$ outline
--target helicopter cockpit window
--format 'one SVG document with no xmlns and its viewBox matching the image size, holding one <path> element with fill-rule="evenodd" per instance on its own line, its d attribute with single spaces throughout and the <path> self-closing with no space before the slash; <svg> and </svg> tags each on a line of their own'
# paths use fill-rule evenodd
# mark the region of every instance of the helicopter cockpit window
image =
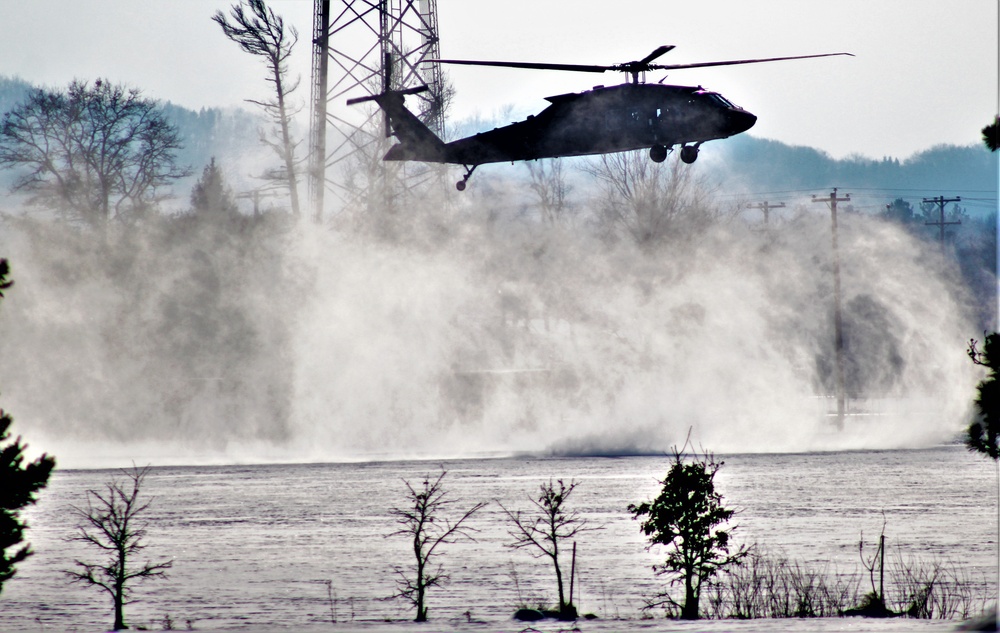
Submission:
<svg viewBox="0 0 1000 633">
<path fill-rule="evenodd" d="M 734 104 L 721 95 L 717 93 L 708 93 L 708 97 L 713 101 L 727 108 L 737 108 Z"/>
</svg>

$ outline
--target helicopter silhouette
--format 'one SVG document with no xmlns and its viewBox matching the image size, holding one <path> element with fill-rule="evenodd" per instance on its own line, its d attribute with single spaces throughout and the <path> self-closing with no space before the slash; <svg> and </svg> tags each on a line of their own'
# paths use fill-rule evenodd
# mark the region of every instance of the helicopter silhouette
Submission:
<svg viewBox="0 0 1000 633">
<path fill-rule="evenodd" d="M 461 192 L 477 167 L 482 164 L 613 153 L 648 148 L 651 161 L 663 163 L 674 146 L 680 146 L 680 159 L 689 165 L 698 158 L 700 146 L 707 141 L 727 138 L 750 129 L 758 119 L 755 115 L 735 105 L 720 94 L 700 87 L 644 83 L 641 79 L 647 71 L 685 69 L 802 59 L 852 54 L 838 53 L 683 64 L 656 64 L 652 62 L 673 49 L 673 45 L 663 45 L 640 60 L 607 66 L 573 64 L 437 59 L 428 61 L 450 64 L 599 73 L 614 71 L 628 73 L 630 81 L 614 86 L 596 86 L 590 90 L 547 97 L 550 105 L 537 114 L 515 123 L 446 143 L 437 136 L 413 113 L 405 107 L 405 96 L 428 91 L 427 85 L 401 90 L 386 90 L 382 93 L 348 100 L 347 105 L 373 101 L 384 111 L 387 121 L 386 136 L 393 135 L 399 140 L 382 158 L 386 161 L 415 161 L 463 165 L 467 172 L 455 186 Z"/>
</svg>

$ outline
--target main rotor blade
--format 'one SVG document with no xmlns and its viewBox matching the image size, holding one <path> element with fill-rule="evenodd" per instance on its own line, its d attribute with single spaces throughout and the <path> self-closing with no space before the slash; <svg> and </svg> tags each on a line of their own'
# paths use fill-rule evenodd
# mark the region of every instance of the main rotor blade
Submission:
<svg viewBox="0 0 1000 633">
<path fill-rule="evenodd" d="M 850 53 L 831 53 L 829 54 L 822 54 L 798 56 L 782 57 L 746 60 L 735 60 L 686 64 L 666 65 L 657 65 L 653 64 L 649 65 L 649 70 L 671 70 L 708 67 L 747 64 L 768 62 L 789 60 L 815 58 L 831 56 L 855 56 Z"/>
<path fill-rule="evenodd" d="M 512 68 L 546 70 L 555 70 L 581 72 L 602 73 L 612 68 L 608 66 L 570 64 L 562 64 L 496 61 L 429 59 L 428 62 L 434 62 L 457 65 L 468 65 Z"/>
<path fill-rule="evenodd" d="M 430 59 L 425 61 L 447 64 L 543 70 L 600 73 L 612 71 L 635 73 L 651 70 L 671 70 L 757 63 L 843 55 L 854 56 L 850 53 L 836 53 L 743 60 L 734 60 L 685 64 L 653 64 L 649 62 L 672 50 L 674 46 L 666 45 L 659 47 L 642 60 L 621 64 L 609 65 L 556 64 L 549 63 L 441 59 Z"/>
<path fill-rule="evenodd" d="M 657 48 L 644 58 L 641 60 L 634 63 L 641 65 L 645 65 L 649 63 L 675 48 L 675 45 L 664 45 Z"/>
</svg>

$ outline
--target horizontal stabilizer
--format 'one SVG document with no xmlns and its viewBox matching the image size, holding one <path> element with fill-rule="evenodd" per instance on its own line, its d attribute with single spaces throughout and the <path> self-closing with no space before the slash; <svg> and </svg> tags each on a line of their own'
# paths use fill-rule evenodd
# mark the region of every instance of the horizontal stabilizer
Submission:
<svg viewBox="0 0 1000 633">
<path fill-rule="evenodd" d="M 353 105 L 364 102 L 375 101 L 388 94 L 405 96 L 406 95 L 417 94 L 428 91 L 429 89 L 427 85 L 422 85 L 418 87 L 395 91 L 389 91 L 380 94 L 350 99 L 346 102 L 349 105 Z"/>
</svg>

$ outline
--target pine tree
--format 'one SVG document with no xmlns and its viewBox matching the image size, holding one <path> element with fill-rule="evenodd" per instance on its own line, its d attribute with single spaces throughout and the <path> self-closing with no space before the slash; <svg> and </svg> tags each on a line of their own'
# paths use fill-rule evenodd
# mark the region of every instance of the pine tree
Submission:
<svg viewBox="0 0 1000 633">
<path fill-rule="evenodd" d="M 213 156 L 210 163 L 206 165 L 198 182 L 194 185 L 191 195 L 191 207 L 197 214 L 232 215 L 238 212 L 237 205 L 230 189 L 226 184 L 221 168 L 217 166 Z"/>
<path fill-rule="evenodd" d="M 55 459 L 44 454 L 35 460 L 23 465 L 24 452 L 27 447 L 19 437 L 12 442 L 7 443 L 11 436 L 9 430 L 13 419 L 0 409 L 0 592 L 4 583 L 16 574 L 15 566 L 33 553 L 27 543 L 17 549 L 24 541 L 24 531 L 29 525 L 18 516 L 23 508 L 36 502 L 36 493 L 45 487 L 55 465 Z M 0 295 L 14 283 L 7 280 L 9 268 L 6 259 L 0 259 Z"/>
<path fill-rule="evenodd" d="M 982 135 L 983 141 L 987 148 L 992 152 L 996 152 L 1000 147 L 1000 114 L 993 121 L 982 129 Z"/>
</svg>

